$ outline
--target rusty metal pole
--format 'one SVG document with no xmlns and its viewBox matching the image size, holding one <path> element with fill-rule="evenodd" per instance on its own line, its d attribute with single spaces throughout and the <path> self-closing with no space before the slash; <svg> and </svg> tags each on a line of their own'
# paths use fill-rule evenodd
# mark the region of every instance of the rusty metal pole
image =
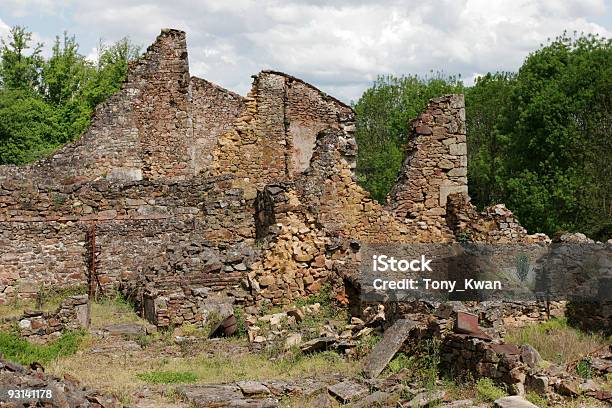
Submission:
<svg viewBox="0 0 612 408">
<path fill-rule="evenodd" d="M 89 274 L 88 278 L 89 290 L 89 299 L 92 300 L 97 299 L 97 288 L 96 265 L 96 224 L 94 220 L 90 226 L 89 233 L 89 250 L 90 254 L 89 259 Z"/>
</svg>

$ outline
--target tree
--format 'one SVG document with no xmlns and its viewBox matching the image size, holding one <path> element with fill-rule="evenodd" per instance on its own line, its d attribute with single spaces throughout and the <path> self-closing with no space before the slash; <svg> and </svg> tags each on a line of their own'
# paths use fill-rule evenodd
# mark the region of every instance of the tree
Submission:
<svg viewBox="0 0 612 408">
<path fill-rule="evenodd" d="M 127 75 L 129 61 L 135 60 L 140 54 L 140 48 L 132 43 L 128 37 L 125 37 L 110 46 L 104 46 L 101 40 L 98 47 L 99 55 L 95 69 L 97 73 L 89 83 L 84 91 L 84 97 L 87 103 L 92 109 L 98 104 L 105 100 L 111 95 L 120 89 L 120 85 L 125 79 Z"/>
<path fill-rule="evenodd" d="M 89 124 L 92 108 L 83 97 L 82 93 L 88 82 L 93 80 L 96 74 L 93 64 L 78 52 L 78 45 L 74 36 L 69 36 L 65 31 L 61 42 L 60 37 L 56 37 L 51 56 L 43 65 L 42 72 L 42 96 L 45 101 L 53 106 L 60 122 L 62 138 L 58 143 L 65 143 L 74 139 L 74 137 L 82 133 Z"/>
<path fill-rule="evenodd" d="M 476 79 L 474 86 L 465 89 L 466 109 L 466 124 L 468 136 L 468 165 L 469 191 L 474 203 L 481 208 L 504 200 L 501 181 L 504 160 L 503 150 L 504 146 L 504 136 L 500 133 L 498 126 L 504 111 L 508 109 L 511 94 L 515 81 L 515 74 L 507 72 L 498 72 L 493 74 L 489 73 Z"/>
<path fill-rule="evenodd" d="M 62 138 L 55 114 L 51 106 L 27 90 L 15 89 L 0 90 L 0 164 L 24 164 L 40 158 L 56 146 Z"/>
<path fill-rule="evenodd" d="M 108 47 L 102 47 L 98 61 L 94 64 L 78 52 L 78 44 L 75 37 L 64 33 L 62 38 L 56 37 L 51 56 L 46 60 L 41 56 L 42 44 L 31 47 L 31 33 L 22 27 L 17 26 L 11 29 L 7 42 L 3 40 L 0 56 L 0 139 L 0 164 L 23 164 L 39 158 L 54 148 L 78 138 L 89 125 L 94 107 L 119 89 L 127 74 L 128 62 L 138 56 L 140 50 L 125 38 Z"/>
<path fill-rule="evenodd" d="M 41 54 L 42 44 L 37 44 L 32 48 L 31 45 L 31 33 L 21 26 L 15 26 L 10 31 L 8 41 L 2 40 L 2 45 L 0 63 L 0 76 L 2 85 L 4 89 L 36 90 L 40 84 L 40 71 L 43 61 Z M 32 49 L 28 56 L 26 51 Z"/>
<path fill-rule="evenodd" d="M 397 176 L 404 158 L 410 122 L 424 109 L 430 99 L 444 94 L 462 92 L 463 86 L 458 78 L 438 73 L 434 76 L 426 78 L 415 76 L 380 76 L 370 89 L 366 90 L 354 107 L 357 119 L 356 137 L 359 148 L 357 167 L 356 172 L 361 183 L 377 201 L 383 202 Z"/>
<path fill-rule="evenodd" d="M 593 35 L 569 36 L 565 33 L 546 46 L 530 54 L 520 69 L 507 107 L 499 126 L 500 131 L 508 137 L 505 154 L 504 198 L 529 230 L 541 230 L 549 234 L 562 230 L 586 232 L 597 238 L 604 238 L 606 227 L 609 232 L 612 215 L 612 170 L 612 151 L 610 141 L 610 104 L 612 88 L 612 41 Z"/>
</svg>

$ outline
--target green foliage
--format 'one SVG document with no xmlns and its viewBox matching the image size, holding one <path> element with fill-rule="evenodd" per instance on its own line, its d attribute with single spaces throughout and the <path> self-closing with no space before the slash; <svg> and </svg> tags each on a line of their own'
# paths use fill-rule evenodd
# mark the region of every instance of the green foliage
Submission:
<svg viewBox="0 0 612 408">
<path fill-rule="evenodd" d="M 503 201 L 503 192 L 499 184 L 501 180 L 504 160 L 503 149 L 505 139 L 496 126 L 503 117 L 503 111 L 509 102 L 510 95 L 516 80 L 516 74 L 505 72 L 496 73 L 489 73 L 476 79 L 474 86 L 465 89 L 466 109 L 466 119 L 468 151 L 468 178 L 471 197 L 478 206 L 482 207 Z"/>
<path fill-rule="evenodd" d="M 390 373 L 396 373 L 404 368 L 408 369 L 412 367 L 412 362 L 409 356 L 403 353 L 397 353 L 393 359 L 389 363 L 387 367 Z"/>
<path fill-rule="evenodd" d="M 598 239 L 609 237 L 612 212 L 612 142 L 610 136 L 612 97 L 612 41 L 593 35 L 570 36 L 563 34 L 548 45 L 531 54 L 520 69 L 502 120 L 498 127 L 506 137 L 503 189 L 505 201 L 529 230 L 540 230 L 551 235 L 560 230 L 576 231 L 580 230 Z"/>
<path fill-rule="evenodd" d="M 60 357 L 71 355 L 76 353 L 86 334 L 83 331 L 65 332 L 59 339 L 45 345 L 34 344 L 22 339 L 15 333 L 0 332 L 0 348 L 4 357 L 9 360 L 25 365 L 29 365 L 33 362 L 38 362 L 44 365 Z"/>
<path fill-rule="evenodd" d="M 525 398 L 530 402 L 540 408 L 546 408 L 548 407 L 548 403 L 546 397 L 538 394 L 532 391 L 526 393 Z"/>
<path fill-rule="evenodd" d="M 565 33 L 529 55 L 517 73 L 500 72 L 487 74 L 477 78 L 473 87 L 465 87 L 454 77 L 438 76 L 432 80 L 414 76 L 392 77 L 379 77 L 354 106 L 357 114 L 357 139 L 359 146 L 357 175 L 361 183 L 377 200 L 382 201 L 394 182 L 402 162 L 409 123 L 425 106 L 429 99 L 448 93 L 465 93 L 468 152 L 468 184 L 473 203 L 480 208 L 503 201 L 530 232 L 540 231 L 552 235 L 559 230 L 580 231 L 602 242 L 612 237 L 612 116 L 612 40 L 593 35 L 569 35 Z"/>
<path fill-rule="evenodd" d="M 234 308 L 234 314 L 236 318 L 237 322 L 237 336 L 240 337 L 246 337 L 247 335 L 247 325 L 245 319 L 245 315 L 244 308 L 240 306 Z"/>
<path fill-rule="evenodd" d="M 332 287 L 328 284 L 323 284 L 318 292 L 310 295 L 307 297 L 296 300 L 295 305 L 297 307 L 301 307 L 318 303 L 321 305 L 322 309 L 327 309 L 333 307 L 333 292 Z"/>
<path fill-rule="evenodd" d="M 440 351 L 440 341 L 434 338 L 422 342 L 415 346 L 415 348 L 408 353 L 398 352 L 392 361 L 388 364 L 387 369 L 390 373 L 395 373 L 405 368 L 409 370 L 411 378 L 422 386 L 433 389 L 439 377 Z"/>
<path fill-rule="evenodd" d="M 138 378 L 148 383 L 153 384 L 167 384 L 188 383 L 192 383 L 197 382 L 198 378 L 196 374 L 190 372 L 168 371 L 150 371 L 152 372 L 141 373 L 135 374 Z"/>
<path fill-rule="evenodd" d="M 462 92 L 463 86 L 458 78 L 438 73 L 430 77 L 408 76 L 397 77 L 391 76 L 379 76 L 372 87 L 366 90 L 354 107 L 357 119 L 356 139 L 359 147 L 359 154 L 356 172 L 361 183 L 377 201 L 383 202 L 395 180 L 404 158 L 404 152 L 410 123 L 425 107 L 429 99 L 445 94 Z"/>
<path fill-rule="evenodd" d="M 40 71 L 44 63 L 44 61 L 41 55 L 42 49 L 42 44 L 38 43 L 32 47 L 31 42 L 32 35 L 24 27 L 16 26 L 10 29 L 9 38 L 1 40 L 2 46 L 0 60 L 0 75 L 3 88 L 8 89 L 36 90 L 40 84 Z"/>
<path fill-rule="evenodd" d="M 581 377 L 587 379 L 591 378 L 593 374 L 591 359 L 588 357 L 579 361 L 576 366 L 576 373 Z"/>
<path fill-rule="evenodd" d="M 21 164 L 33 161 L 47 154 L 62 140 L 61 130 L 54 109 L 33 93 L 23 89 L 0 89 L 0 164 Z"/>
<path fill-rule="evenodd" d="M 492 402 L 498 399 L 508 395 L 506 391 L 499 387 L 494 383 L 492 379 L 488 378 L 482 378 L 477 381 L 476 385 L 476 389 L 479 399 L 485 402 Z"/>
<path fill-rule="evenodd" d="M 24 164 L 41 158 L 63 144 L 75 140 L 89 125 L 92 113 L 96 105 L 118 90 L 126 76 L 128 61 L 137 57 L 139 50 L 126 37 L 109 47 L 101 47 L 98 61 L 94 64 L 78 52 L 78 45 L 74 36 L 57 37 L 53 46 L 51 56 L 46 60 L 41 56 L 43 44 L 31 45 L 31 33 L 17 25 L 10 32 L 7 40 L 3 40 L 0 54 L 0 164 Z"/>
</svg>

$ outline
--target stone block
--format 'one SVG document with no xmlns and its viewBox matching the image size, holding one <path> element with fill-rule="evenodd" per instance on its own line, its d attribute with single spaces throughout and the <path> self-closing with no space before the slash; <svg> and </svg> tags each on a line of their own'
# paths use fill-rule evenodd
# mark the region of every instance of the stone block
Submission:
<svg viewBox="0 0 612 408">
<path fill-rule="evenodd" d="M 447 199 L 448 195 L 457 193 L 461 193 L 467 195 L 468 193 L 468 185 L 455 186 L 451 185 L 447 185 L 445 186 L 440 186 L 440 206 L 444 208 L 446 207 Z"/>
<path fill-rule="evenodd" d="M 362 384 L 351 380 L 347 380 L 328 387 L 328 392 L 333 396 L 337 398 L 340 402 L 344 403 L 348 403 L 359 399 L 365 396 L 368 392 L 368 387 Z"/>
<path fill-rule="evenodd" d="M 367 377 L 373 378 L 378 376 L 392 359 L 401 347 L 410 334 L 411 330 L 416 326 L 415 322 L 405 319 L 399 319 L 390 328 L 386 330 L 381 341 L 377 343 L 374 348 L 364 360 L 363 371 Z"/>
<path fill-rule="evenodd" d="M 449 145 L 449 153 L 452 155 L 458 156 L 463 155 L 467 155 L 467 144 L 465 143 L 455 143 L 457 144 L 453 144 Z"/>
</svg>

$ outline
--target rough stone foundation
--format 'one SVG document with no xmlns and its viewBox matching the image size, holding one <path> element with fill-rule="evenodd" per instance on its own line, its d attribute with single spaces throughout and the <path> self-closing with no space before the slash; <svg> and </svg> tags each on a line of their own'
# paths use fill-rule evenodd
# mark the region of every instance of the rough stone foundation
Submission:
<svg viewBox="0 0 612 408">
<path fill-rule="evenodd" d="M 45 313 L 37 311 L 29 311 L 25 313 L 23 317 L 19 319 L 18 325 L 21 336 L 36 341 L 46 341 L 60 336 L 64 331 L 69 330 L 85 329 L 89 327 L 90 321 L 90 309 L 89 300 L 87 295 L 79 295 L 77 296 L 70 296 L 63 300 L 55 312 Z"/>
</svg>

